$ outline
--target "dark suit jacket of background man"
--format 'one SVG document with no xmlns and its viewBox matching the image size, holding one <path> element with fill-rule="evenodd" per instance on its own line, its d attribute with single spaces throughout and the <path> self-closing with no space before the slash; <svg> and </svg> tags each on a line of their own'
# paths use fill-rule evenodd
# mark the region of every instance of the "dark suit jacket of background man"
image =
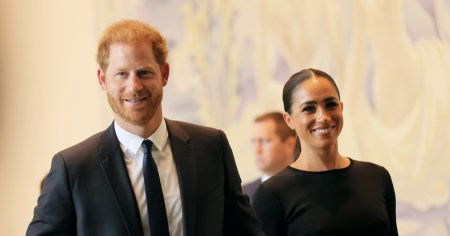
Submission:
<svg viewBox="0 0 450 236">
<path fill-rule="evenodd" d="M 141 220 L 135 196 L 128 175 L 121 148 L 112 124 L 109 128 L 72 147 L 57 153 L 52 160 L 51 169 L 47 176 L 35 210 L 33 219 L 28 228 L 27 235 L 77 235 L 138 236 L 143 235 Z M 228 140 L 223 132 L 219 130 L 166 119 L 174 160 L 176 165 L 180 188 L 183 217 L 183 230 L 185 236 L 254 235 L 263 235 L 261 226 L 249 204 L 248 197 L 241 192 L 241 181 Z"/>
<path fill-rule="evenodd" d="M 261 178 L 259 178 L 254 181 L 246 184 L 242 186 L 244 193 L 246 193 L 252 202 L 253 196 L 256 190 L 261 183 Z"/>
</svg>

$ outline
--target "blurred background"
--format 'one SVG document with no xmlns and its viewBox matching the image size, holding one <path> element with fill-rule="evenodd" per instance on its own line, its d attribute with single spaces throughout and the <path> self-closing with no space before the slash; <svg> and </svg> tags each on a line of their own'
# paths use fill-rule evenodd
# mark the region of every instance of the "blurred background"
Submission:
<svg viewBox="0 0 450 236">
<path fill-rule="evenodd" d="M 282 110 L 281 90 L 290 75 L 304 68 L 313 67 L 326 71 L 335 78 L 341 90 L 345 123 L 340 139 L 340 152 L 355 159 L 370 161 L 384 166 L 391 172 L 397 195 L 397 213 L 400 235 L 450 235 L 450 78 L 450 0 L 285 0 L 281 1 L 259 0 L 63 0 L 0 0 L 0 235 L 24 235 L 38 197 L 40 182 L 49 169 L 52 156 L 58 151 L 81 141 L 89 136 L 106 128 L 112 121 L 112 114 L 104 94 L 97 84 L 95 55 L 98 38 L 107 25 L 122 18 L 140 19 L 154 25 L 169 40 L 171 73 L 164 100 L 164 113 L 166 117 L 225 129 L 231 144 L 244 183 L 260 176 L 253 163 L 250 139 L 250 130 L 254 117 L 264 112 Z"/>
</svg>

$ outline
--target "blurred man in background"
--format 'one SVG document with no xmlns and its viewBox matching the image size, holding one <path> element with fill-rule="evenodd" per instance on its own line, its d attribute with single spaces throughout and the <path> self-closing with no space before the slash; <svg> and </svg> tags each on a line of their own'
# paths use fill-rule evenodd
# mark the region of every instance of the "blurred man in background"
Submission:
<svg viewBox="0 0 450 236">
<path fill-rule="evenodd" d="M 278 112 L 270 112 L 257 117 L 254 122 L 251 139 L 253 146 L 255 162 L 258 169 L 262 172 L 262 176 L 254 181 L 246 184 L 243 187 L 243 191 L 247 193 L 250 199 L 252 199 L 254 192 L 261 183 L 288 166 L 294 161 L 294 149 L 296 146 L 296 133 L 284 121 L 282 113 Z"/>
</svg>

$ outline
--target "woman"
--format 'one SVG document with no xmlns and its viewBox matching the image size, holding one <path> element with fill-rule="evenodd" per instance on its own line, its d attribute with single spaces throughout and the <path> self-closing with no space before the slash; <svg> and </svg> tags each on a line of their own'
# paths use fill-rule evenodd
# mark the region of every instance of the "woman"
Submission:
<svg viewBox="0 0 450 236">
<path fill-rule="evenodd" d="M 314 69 L 305 69 L 293 75 L 286 83 L 283 90 L 284 118 L 288 125 L 295 130 L 299 138 L 301 146 L 301 153 L 294 163 L 259 186 L 253 198 L 253 205 L 263 225 L 264 230 L 267 236 L 297 235 L 318 235 L 322 236 L 331 235 L 359 235 L 398 235 L 396 223 L 395 206 L 395 195 L 392 181 L 388 172 L 385 168 L 371 163 L 354 160 L 339 153 L 338 148 L 338 138 L 343 126 L 343 104 L 340 100 L 339 91 L 333 79 L 327 73 Z"/>
</svg>

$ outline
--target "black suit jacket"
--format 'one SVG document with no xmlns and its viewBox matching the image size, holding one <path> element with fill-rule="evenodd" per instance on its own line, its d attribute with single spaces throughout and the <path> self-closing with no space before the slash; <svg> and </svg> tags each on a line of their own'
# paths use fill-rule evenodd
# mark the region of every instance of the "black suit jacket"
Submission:
<svg viewBox="0 0 450 236">
<path fill-rule="evenodd" d="M 251 200 L 252 202 L 253 196 L 257 188 L 261 183 L 261 178 L 259 178 L 254 181 L 243 185 L 242 188 L 245 194 L 246 193 Z"/>
<path fill-rule="evenodd" d="M 112 124 L 108 129 L 95 135 L 80 143 L 56 154 L 53 159 L 50 171 L 47 176 L 32 220 L 25 235 L 74 235 L 141 236 L 143 232 L 139 211 L 124 161 L 123 154 Z M 248 197 L 241 192 L 241 182 L 231 149 L 224 133 L 219 130 L 176 121 L 166 120 L 180 187 L 183 217 L 184 236 L 253 235 L 263 235 L 261 225 L 249 203 Z"/>
</svg>

